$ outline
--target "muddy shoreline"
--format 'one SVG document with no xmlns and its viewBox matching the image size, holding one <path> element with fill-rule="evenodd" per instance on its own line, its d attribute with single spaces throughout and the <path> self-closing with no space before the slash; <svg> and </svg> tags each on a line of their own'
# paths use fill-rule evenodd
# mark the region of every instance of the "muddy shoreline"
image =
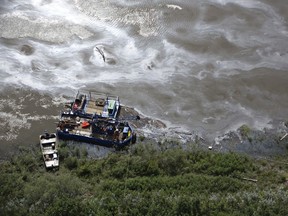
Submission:
<svg viewBox="0 0 288 216">
<path fill-rule="evenodd" d="M 288 137 L 283 136 L 288 132 L 287 121 L 283 120 L 276 120 L 270 123 L 269 127 L 261 129 L 254 129 L 246 125 L 241 127 L 234 131 L 230 131 L 213 139 L 200 132 L 192 130 L 186 131 L 167 125 L 161 120 L 146 116 L 130 106 L 122 105 L 120 118 L 124 119 L 132 118 L 139 115 L 141 119 L 137 121 L 129 121 L 137 133 L 137 143 L 151 144 L 158 147 L 159 149 L 180 147 L 185 149 L 188 146 L 194 145 L 204 149 L 221 152 L 231 152 L 242 153 L 256 157 L 265 157 L 281 155 L 288 153 Z M 37 92 L 26 89 L 16 89 L 12 88 L 13 94 L 7 94 L 9 88 L 1 93 L 2 106 L 0 107 L 2 124 L 3 126 L 1 130 L 0 160 L 5 160 L 18 153 L 21 148 L 38 147 L 38 137 L 45 130 L 52 132 L 56 130 L 56 125 L 60 112 L 63 108 L 66 102 L 73 101 L 73 96 L 61 95 L 56 99 L 50 95 Z M 111 152 L 116 151 L 113 149 L 109 149 L 95 145 L 71 142 L 70 144 L 76 147 L 86 148 L 90 156 L 94 158 L 103 157 Z"/>
</svg>

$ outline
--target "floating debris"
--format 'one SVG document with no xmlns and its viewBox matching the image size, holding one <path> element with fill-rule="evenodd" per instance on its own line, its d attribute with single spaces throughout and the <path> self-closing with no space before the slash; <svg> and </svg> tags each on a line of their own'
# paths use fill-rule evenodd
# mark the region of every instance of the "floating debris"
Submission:
<svg viewBox="0 0 288 216">
<path fill-rule="evenodd" d="M 281 141 L 287 137 L 288 133 L 287 133 L 282 137 L 280 138 L 280 142 Z"/>
</svg>

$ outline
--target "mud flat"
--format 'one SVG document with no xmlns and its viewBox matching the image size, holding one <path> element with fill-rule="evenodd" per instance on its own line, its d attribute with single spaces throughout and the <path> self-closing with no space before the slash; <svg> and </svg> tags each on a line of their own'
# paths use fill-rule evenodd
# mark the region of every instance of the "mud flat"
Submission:
<svg viewBox="0 0 288 216">
<path fill-rule="evenodd" d="M 231 131 L 219 137 L 215 138 L 215 142 L 210 144 L 211 151 L 212 150 L 223 152 L 231 152 L 244 153 L 250 155 L 254 157 L 267 157 L 271 156 L 284 155 L 288 153 L 288 138 L 287 134 L 288 130 L 287 126 L 287 122 L 280 120 L 270 122 L 271 127 L 267 128 L 259 129 L 255 129 L 251 128 L 246 125 L 243 125 L 235 131 Z"/>
<path fill-rule="evenodd" d="M 141 119 L 136 121 L 130 121 L 130 124 L 136 129 L 138 137 L 136 145 L 140 143 L 145 144 L 150 144 L 157 148 L 155 149 L 164 150 L 170 148 L 179 148 L 187 149 L 192 146 L 203 149 L 220 152 L 229 152 L 242 153 L 254 157 L 267 157 L 280 155 L 284 155 L 288 153 L 288 121 L 276 120 L 270 123 L 270 128 L 254 129 L 246 125 L 243 125 L 236 130 L 227 133 L 220 136 L 216 137 L 214 141 L 209 141 L 203 136 L 196 134 L 187 134 L 175 131 L 174 130 L 174 135 L 167 137 L 167 134 L 163 133 L 150 137 L 145 137 L 143 130 L 147 127 L 151 128 L 155 128 L 155 130 L 162 129 L 167 129 L 165 123 L 159 120 L 150 118 L 139 113 L 133 108 L 126 106 L 122 106 L 120 112 L 119 119 L 132 118 L 135 116 L 139 115 Z M 186 141 L 180 138 L 185 136 L 190 138 L 186 140 Z M 170 133 L 173 132 L 170 128 Z M 96 147 L 99 152 L 99 147 Z"/>
<path fill-rule="evenodd" d="M 160 135 L 155 139 L 143 136 L 141 141 L 138 137 L 138 143 L 150 143 L 155 145 L 162 149 L 173 148 L 181 146 L 181 148 L 188 148 L 188 146 L 197 146 L 197 147 L 213 151 L 224 152 L 230 152 L 243 153 L 255 157 L 267 157 L 280 155 L 284 155 L 288 153 L 288 121 L 280 120 L 275 120 L 271 122 L 269 127 L 261 129 L 255 129 L 245 125 L 243 125 L 236 130 L 227 133 L 220 136 L 216 137 L 214 141 L 210 141 L 199 134 L 188 134 L 192 138 L 186 142 L 178 138 L 187 134 L 179 132 L 176 131 L 174 137 L 167 138 L 165 135 Z M 125 106 L 121 108 L 120 118 L 126 116 L 126 117 L 139 115 L 142 119 L 138 121 L 132 121 L 132 125 L 136 128 L 140 135 L 143 133 L 142 129 L 148 126 L 154 127 L 156 129 L 164 129 L 168 127 L 161 121 L 156 119 L 152 119 L 140 114 L 135 110 L 133 108 Z"/>
<path fill-rule="evenodd" d="M 148 125 L 158 129 L 165 128 L 166 128 L 166 125 L 162 121 L 155 119 L 150 118 L 139 113 L 133 108 L 126 106 L 121 106 L 120 114 L 119 115 L 119 119 L 123 119 L 128 118 L 126 119 L 132 118 L 136 116 L 140 116 L 140 120 L 136 120 L 130 121 L 130 124 L 136 129 L 140 129 L 148 126 Z"/>
</svg>

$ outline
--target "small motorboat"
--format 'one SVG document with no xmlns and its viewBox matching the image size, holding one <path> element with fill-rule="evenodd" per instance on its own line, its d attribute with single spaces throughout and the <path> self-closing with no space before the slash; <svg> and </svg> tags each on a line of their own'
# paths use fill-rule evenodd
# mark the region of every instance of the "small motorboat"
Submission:
<svg viewBox="0 0 288 216">
<path fill-rule="evenodd" d="M 40 144 L 40 146 L 44 161 L 46 169 L 51 169 L 60 167 L 59 166 L 59 159 L 57 150 L 57 146 L 56 139 L 57 141 L 56 134 L 57 133 L 53 133 L 49 134 L 48 132 L 45 132 L 39 136 Z"/>
</svg>

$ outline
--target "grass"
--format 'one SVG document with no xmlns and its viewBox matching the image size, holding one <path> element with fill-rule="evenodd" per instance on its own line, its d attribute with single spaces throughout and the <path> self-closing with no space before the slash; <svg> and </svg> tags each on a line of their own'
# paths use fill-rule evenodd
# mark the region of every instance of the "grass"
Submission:
<svg viewBox="0 0 288 216">
<path fill-rule="evenodd" d="M 205 151 L 192 146 L 189 150 L 184 151 L 179 146 L 172 149 L 161 148 L 160 150 L 152 144 L 138 144 L 133 146 L 127 151 L 119 151 L 111 154 L 104 158 L 96 160 L 87 158 L 87 151 L 79 147 L 72 147 L 61 143 L 60 156 L 60 170 L 46 172 L 38 148 L 32 149 L 24 149 L 20 154 L 1 164 L 0 182 L 1 186 L 0 195 L 0 209 L 1 215 L 253 215 L 288 215 L 288 211 L 286 207 L 288 203 L 287 185 L 288 167 L 286 157 L 268 161 L 264 159 L 257 160 L 244 155 L 233 153 L 218 153 L 211 151 Z M 258 182 L 246 181 L 247 178 L 256 179 Z"/>
</svg>

